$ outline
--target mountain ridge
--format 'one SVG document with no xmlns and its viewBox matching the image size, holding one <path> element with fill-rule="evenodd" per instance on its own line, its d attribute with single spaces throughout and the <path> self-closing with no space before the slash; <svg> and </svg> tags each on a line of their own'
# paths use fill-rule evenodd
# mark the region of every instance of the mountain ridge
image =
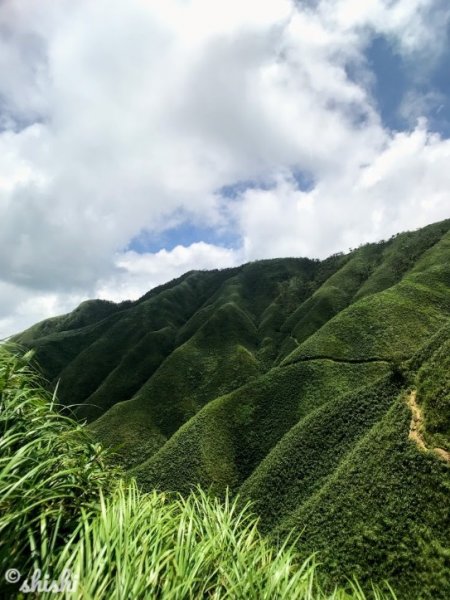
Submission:
<svg viewBox="0 0 450 600">
<path fill-rule="evenodd" d="M 67 406 L 74 406 L 78 418 L 88 420 L 90 430 L 99 441 L 117 449 L 117 459 L 144 488 L 188 492 L 199 483 L 220 495 L 228 489 L 255 503 L 262 530 L 273 537 L 303 531 L 298 545 L 305 553 L 318 550 L 331 586 L 352 572 L 362 580 L 391 579 L 402 597 L 438 598 L 449 590 L 450 526 L 445 508 L 450 488 L 450 467 L 431 452 L 422 452 L 409 437 L 411 413 L 404 399 L 415 390 L 423 416 L 423 436 L 430 446 L 450 451 L 450 219 L 376 244 L 367 244 L 346 254 L 336 254 L 322 261 L 303 258 L 271 259 L 220 271 L 193 271 L 148 293 L 136 301 L 117 304 L 89 301 L 68 315 L 40 323 L 13 339 L 31 349 L 51 383 L 59 383 L 60 400 Z"/>
</svg>

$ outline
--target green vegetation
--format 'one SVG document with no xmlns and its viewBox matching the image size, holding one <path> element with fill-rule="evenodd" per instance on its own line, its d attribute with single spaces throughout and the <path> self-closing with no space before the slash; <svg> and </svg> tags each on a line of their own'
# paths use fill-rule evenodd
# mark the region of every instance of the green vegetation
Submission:
<svg viewBox="0 0 450 600">
<path fill-rule="evenodd" d="M 298 550 L 304 560 L 317 549 L 320 553 L 319 575 L 331 589 L 355 573 L 364 584 L 390 579 L 402 599 L 438 600 L 450 597 L 450 524 L 447 515 L 450 467 L 445 457 L 450 448 L 450 224 L 449 220 L 319 261 L 302 258 L 265 260 L 222 271 L 193 272 L 150 292 L 134 303 L 85 303 L 72 314 L 38 324 L 15 339 L 34 352 L 51 388 L 59 381 L 60 402 L 72 408 L 80 422 L 86 420 L 93 439 L 115 450 L 117 463 L 148 492 L 180 493 L 187 498 L 199 484 L 225 500 L 228 492 L 252 503 L 260 519 L 259 529 L 273 540 L 301 534 Z M 406 400 L 413 389 L 422 416 L 419 433 L 425 448 L 409 437 L 412 415 Z"/>
<path fill-rule="evenodd" d="M 0 347 L 1 442 L 0 467 L 0 592 L 3 598 L 25 597 L 18 590 L 25 580 L 32 589 L 32 573 L 38 569 L 51 580 L 59 581 L 62 573 L 69 572 L 71 583 L 76 582 L 75 591 L 62 593 L 61 597 L 98 600 L 130 598 L 193 599 L 201 598 L 232 599 L 365 600 L 366 596 L 355 580 L 348 582 L 347 589 L 323 590 L 317 577 L 314 556 L 302 561 L 288 538 L 278 549 L 258 532 L 256 520 L 247 504 L 242 508 L 226 494 L 224 502 L 199 490 L 185 498 L 172 494 L 142 493 L 133 480 L 125 481 L 107 462 L 108 457 L 98 444 L 93 443 L 83 427 L 55 410 L 55 399 L 42 389 L 42 382 L 29 366 L 29 355 L 19 359 Z M 7 583 L 3 576 L 14 567 L 23 575 L 18 583 Z M 395 598 L 395 593 L 371 588 L 375 599 Z M 43 591 L 31 597 L 53 598 L 55 593 Z"/>
<path fill-rule="evenodd" d="M 425 427 L 423 432 L 430 446 L 439 446 L 450 451 L 450 325 L 438 332 L 430 345 L 425 348 L 424 356 L 422 356 L 423 363 L 418 373 L 418 400 L 422 405 L 425 418 Z"/>
<path fill-rule="evenodd" d="M 7 568 L 18 567 L 25 572 L 35 565 L 45 569 L 49 567 L 55 550 L 78 525 L 80 509 L 88 509 L 98 501 L 101 490 L 108 491 L 110 475 L 103 467 L 103 453 L 99 445 L 92 441 L 85 428 L 54 410 L 55 398 L 43 390 L 41 378 L 29 366 L 30 353 L 23 358 L 11 355 L 4 347 L 0 347 L 0 387 L 1 401 L 0 424 L 1 428 L 0 453 L 0 561 L 2 576 L 1 587 L 5 583 L 3 577 Z"/>
<path fill-rule="evenodd" d="M 285 434 L 324 404 L 328 405 L 327 400 L 359 387 L 364 383 L 378 378 L 390 368 L 384 363 L 371 363 L 355 365 L 339 364 L 332 361 L 317 360 L 305 362 L 297 366 L 273 369 L 265 375 L 227 395 L 214 400 L 175 433 L 159 452 L 137 466 L 132 472 L 147 489 L 158 488 L 167 490 L 176 489 L 187 493 L 198 482 L 205 486 L 211 485 L 218 492 L 228 487 L 236 491 L 239 487 Z M 93 424 L 93 431 L 97 432 L 97 424 Z"/>
</svg>

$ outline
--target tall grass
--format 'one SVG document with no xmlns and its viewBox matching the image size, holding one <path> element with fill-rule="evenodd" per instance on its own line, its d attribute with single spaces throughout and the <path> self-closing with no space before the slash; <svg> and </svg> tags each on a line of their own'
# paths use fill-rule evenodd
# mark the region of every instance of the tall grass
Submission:
<svg viewBox="0 0 450 600">
<path fill-rule="evenodd" d="M 75 534 L 61 553 L 57 566 L 58 573 L 67 568 L 81 578 L 77 597 L 90 599 L 105 598 L 159 598 L 171 600 L 186 599 L 225 599 L 360 600 L 366 597 L 355 583 L 347 591 L 337 590 L 327 594 L 321 590 L 318 583 L 314 557 L 299 563 L 295 550 L 287 541 L 282 548 L 275 549 L 258 532 L 257 521 L 248 507 L 238 510 L 236 502 L 226 498 L 224 502 L 212 498 L 200 490 L 183 499 L 155 492 L 142 495 L 133 483 L 129 485 L 121 483 L 109 499 L 101 499 L 99 512 L 92 520 L 85 515 L 82 535 Z M 375 598 L 381 599 L 387 597 L 375 590 Z"/>
<path fill-rule="evenodd" d="M 4 597 L 19 597 L 17 585 L 5 586 L 4 575 L 7 569 L 17 568 L 25 578 L 37 568 L 55 580 L 67 569 L 79 581 L 77 592 L 63 594 L 70 598 L 89 599 L 195 599 L 199 598 L 226 599 L 363 600 L 366 596 L 356 583 L 349 584 L 347 592 L 341 589 L 326 594 L 319 586 L 314 556 L 301 563 L 290 541 L 275 549 L 257 530 L 257 521 L 248 505 L 242 508 L 227 496 L 223 502 L 199 490 L 186 497 L 155 492 L 143 494 L 133 481 L 126 481 L 106 463 L 102 448 L 93 443 L 83 427 L 56 410 L 55 397 L 46 393 L 39 377 L 29 365 L 30 355 L 19 358 L 0 346 L 0 594 Z M 388 596 L 372 589 L 371 598 L 396 598 L 392 592 Z M 42 592 L 38 598 L 55 598 L 54 594 Z"/>
<path fill-rule="evenodd" d="M 6 568 L 18 565 L 25 571 L 35 565 L 45 569 L 51 559 L 54 551 L 78 525 L 80 510 L 97 504 L 101 490 L 107 490 L 112 477 L 103 466 L 103 451 L 98 444 L 93 443 L 83 427 L 55 410 L 55 397 L 46 392 L 40 377 L 30 365 L 31 354 L 19 357 L 8 352 L 5 347 L 0 347 L 0 552 L 0 569 L 4 572 Z"/>
</svg>

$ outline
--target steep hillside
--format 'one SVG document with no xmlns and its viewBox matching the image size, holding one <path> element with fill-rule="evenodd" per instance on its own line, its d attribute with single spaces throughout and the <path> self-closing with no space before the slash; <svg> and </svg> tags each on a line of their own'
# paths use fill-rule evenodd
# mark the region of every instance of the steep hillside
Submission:
<svg viewBox="0 0 450 600">
<path fill-rule="evenodd" d="M 157 492 L 143 493 L 134 481 L 110 464 L 107 450 L 93 441 L 86 428 L 58 411 L 57 398 L 42 387 L 41 375 L 29 366 L 30 353 L 16 357 L 8 346 L 0 345 L 0 539 L 0 597 L 4 600 L 22 600 L 26 597 L 42 600 L 52 600 L 56 597 L 73 600 L 101 600 L 146 599 L 171 600 L 212 598 L 220 600 L 257 598 L 261 600 L 372 600 L 374 592 L 378 600 L 397 600 L 391 590 L 371 586 L 366 594 L 355 580 L 329 594 L 316 568 L 314 555 L 302 560 L 292 541 L 277 546 L 259 531 L 257 519 L 248 505 L 241 509 L 238 498 L 225 497 L 223 501 L 199 489 L 185 497 Z"/>
<path fill-rule="evenodd" d="M 15 339 L 36 350 L 36 357 L 51 383 L 60 382 L 60 396 L 65 405 L 75 405 L 78 418 L 87 419 L 96 438 L 117 450 L 117 459 L 136 476 L 142 487 L 187 492 L 199 483 L 222 495 L 227 487 L 254 502 L 264 531 L 276 537 L 292 531 L 302 534 L 298 544 L 305 556 L 318 549 L 323 572 L 332 584 L 355 572 L 362 581 L 390 579 L 403 599 L 450 597 L 450 524 L 449 517 L 450 463 L 432 448 L 450 451 L 450 224 L 449 220 L 375 244 L 370 244 L 323 261 L 291 258 L 256 262 L 223 271 L 193 272 L 150 292 L 137 301 L 117 304 L 96 301 L 82 304 L 74 313 L 38 324 Z M 409 400 L 413 391 L 420 414 L 421 446 L 409 435 L 413 416 Z"/>
</svg>

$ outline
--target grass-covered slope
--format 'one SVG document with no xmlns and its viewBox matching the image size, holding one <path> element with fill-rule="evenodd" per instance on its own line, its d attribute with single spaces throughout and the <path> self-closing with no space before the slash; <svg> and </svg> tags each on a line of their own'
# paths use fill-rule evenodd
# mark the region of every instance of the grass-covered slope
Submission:
<svg viewBox="0 0 450 600">
<path fill-rule="evenodd" d="M 349 359 L 367 359 L 373 357 L 391 359 L 395 356 L 408 359 L 450 316 L 450 234 L 446 233 L 441 240 L 425 253 L 399 283 L 381 292 L 362 298 L 327 322 L 324 326 L 295 350 L 284 362 L 288 364 L 302 358 L 327 354 L 336 358 Z"/>
<path fill-rule="evenodd" d="M 449 516 L 450 464 L 430 450 L 422 450 L 409 436 L 412 416 L 406 402 L 410 386 L 416 386 L 417 380 L 411 371 L 409 385 L 395 369 L 393 374 L 358 392 L 330 402 L 301 422 L 287 434 L 240 489 L 242 496 L 255 500 L 265 530 L 276 536 L 292 530 L 302 531 L 301 543 L 304 552 L 313 547 L 320 551 L 327 575 L 334 582 L 355 569 L 359 577 L 377 580 L 385 576 L 394 581 L 400 597 L 407 598 L 447 598 L 450 592 L 450 525 Z M 450 363 L 447 357 L 445 367 L 448 371 Z"/>
<path fill-rule="evenodd" d="M 118 471 L 108 465 L 108 456 L 99 445 L 93 442 L 84 427 L 56 411 L 56 399 L 43 389 L 41 378 L 28 366 L 29 357 L 12 356 L 4 347 L 0 347 L 0 594 L 4 600 L 28 597 L 49 600 L 56 597 L 78 600 L 109 600 L 153 598 L 163 600 L 199 599 L 274 600 L 364 600 L 368 598 L 354 580 L 331 593 L 325 592 L 317 575 L 313 556 L 302 561 L 289 540 L 277 546 L 258 532 L 256 519 L 248 506 L 241 507 L 227 496 L 223 502 L 199 490 L 185 498 L 156 492 L 142 494 L 133 480 L 124 480 Z M 395 600 L 395 594 L 372 589 L 377 600 Z"/>
<path fill-rule="evenodd" d="M 227 488 L 253 501 L 261 518 L 261 529 L 271 536 L 303 531 L 301 551 L 321 550 L 322 570 L 332 584 L 356 571 L 362 579 L 380 581 L 387 575 L 398 587 L 401 598 L 446 598 L 450 593 L 448 500 L 450 469 L 445 453 L 450 451 L 449 359 L 450 295 L 450 220 L 323 260 L 293 259 L 262 261 L 223 271 L 194 272 L 149 293 L 136 302 L 103 307 L 93 319 L 96 304 L 89 305 L 89 317 L 79 322 L 71 315 L 38 325 L 17 338 L 22 344 L 35 349 L 37 360 L 53 383 L 59 380 L 63 404 L 77 404 L 77 416 L 88 419 L 94 437 L 117 451 L 117 460 L 135 475 L 143 488 L 188 493 L 199 483 L 224 496 Z M 414 436 L 410 437 L 412 392 L 415 400 Z"/>
<path fill-rule="evenodd" d="M 417 397 L 423 413 L 423 434 L 429 446 L 441 447 L 450 452 L 450 324 L 440 330 L 432 340 L 424 349 L 424 356 L 417 356 L 417 362 L 421 365 L 418 372 L 417 383 L 418 392 Z"/>
<path fill-rule="evenodd" d="M 213 484 L 218 491 L 223 490 L 227 485 L 235 489 L 246 479 L 284 435 L 305 418 L 333 398 L 357 389 L 365 382 L 376 379 L 388 369 L 385 363 L 372 363 L 351 365 L 319 360 L 302 363 L 298 366 L 272 369 L 269 373 L 229 394 L 211 402 L 177 432 L 157 454 L 139 465 L 134 472 L 148 488 L 157 487 L 187 491 L 199 480 L 203 485 Z"/>
<path fill-rule="evenodd" d="M 273 531 L 274 535 L 302 527 L 303 552 L 312 547 L 319 551 L 332 581 L 341 580 L 342 576 L 356 571 L 359 577 L 378 581 L 386 577 L 394 582 L 400 596 L 406 598 L 447 598 L 450 592 L 449 562 L 450 558 L 449 539 L 450 527 L 448 512 L 450 486 L 449 465 L 435 456 L 421 453 L 408 438 L 407 432 L 411 417 L 400 397 L 383 419 L 374 425 L 315 493 L 298 507 Z"/>
</svg>

